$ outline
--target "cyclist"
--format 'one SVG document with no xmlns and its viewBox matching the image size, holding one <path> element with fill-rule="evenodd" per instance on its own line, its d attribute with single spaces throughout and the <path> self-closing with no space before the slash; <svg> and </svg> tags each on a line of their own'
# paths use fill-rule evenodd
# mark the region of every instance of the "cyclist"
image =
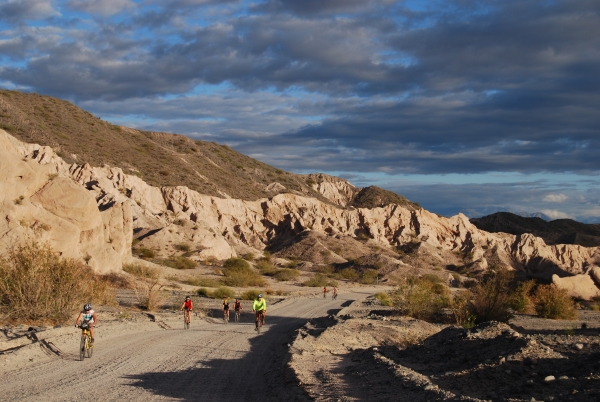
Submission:
<svg viewBox="0 0 600 402">
<path fill-rule="evenodd" d="M 193 309 L 193 303 L 190 296 L 186 296 L 185 300 L 182 305 L 180 309 L 180 311 L 181 311 L 185 310 L 184 317 L 185 315 L 185 320 L 188 324 L 191 320 L 191 312 Z"/>
<path fill-rule="evenodd" d="M 326 295 L 328 291 L 326 286 L 324 286 L 323 291 L 323 297 L 326 298 Z"/>
<path fill-rule="evenodd" d="M 91 337 L 91 342 L 94 343 L 94 332 L 95 324 L 97 323 L 97 319 L 96 314 L 92 307 L 90 303 L 86 303 L 83 307 L 83 310 L 79 314 L 74 325 L 78 328 L 80 320 L 82 324 L 84 323 L 88 323 Z"/>
<path fill-rule="evenodd" d="M 252 309 L 255 314 L 256 314 L 255 323 L 255 331 L 258 331 L 259 319 L 261 320 L 261 325 L 264 324 L 264 317 L 266 313 L 266 300 L 264 299 L 262 294 L 259 294 L 255 300 L 254 300 Z"/>
<path fill-rule="evenodd" d="M 335 288 L 334 286 L 333 290 L 333 294 L 332 296 L 335 300 L 337 297 L 338 291 L 336 286 Z"/>
<path fill-rule="evenodd" d="M 234 309 L 235 313 L 241 314 L 242 309 L 243 309 L 241 301 L 240 302 L 239 298 L 236 298 L 234 304 Z"/>
<path fill-rule="evenodd" d="M 227 298 L 224 298 L 223 304 L 223 308 L 224 320 L 228 321 L 229 319 L 229 302 Z"/>
</svg>

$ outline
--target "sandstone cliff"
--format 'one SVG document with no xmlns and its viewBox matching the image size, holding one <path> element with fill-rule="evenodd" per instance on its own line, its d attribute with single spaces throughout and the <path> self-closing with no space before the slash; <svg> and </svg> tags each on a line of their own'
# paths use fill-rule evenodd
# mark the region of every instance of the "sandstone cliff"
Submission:
<svg viewBox="0 0 600 402">
<path fill-rule="evenodd" d="M 313 188 L 339 205 L 326 203 L 317 199 L 294 194 L 280 194 L 268 199 L 249 201 L 204 195 L 183 186 L 157 188 L 149 185 L 136 176 L 126 174 L 118 167 L 92 167 L 88 165 L 66 164 L 49 148 L 22 143 L 0 130 L 0 164 L 2 175 L 0 182 L 0 209 L 5 218 L 0 225 L 0 247 L 5 248 L 29 236 L 35 236 L 48 241 L 65 256 L 87 259 L 90 266 L 101 272 L 120 269 L 122 262 L 130 258 L 133 231 L 141 245 L 153 249 L 162 256 L 169 256 L 177 245 L 186 244 L 193 250 L 191 258 L 198 260 L 211 258 L 224 259 L 236 255 L 236 248 L 255 249 L 258 253 L 266 248 L 292 242 L 308 229 L 333 238 L 363 238 L 380 250 L 391 250 L 410 244 L 435 252 L 442 265 L 449 264 L 444 253 L 454 253 L 467 259 L 466 265 L 473 269 L 484 270 L 502 265 L 546 279 L 583 275 L 590 279 L 594 268 L 600 266 L 600 248 L 571 245 L 546 245 L 543 240 L 528 234 L 519 235 L 493 234 L 478 229 L 462 214 L 447 219 L 411 205 L 391 204 L 376 208 L 339 208 L 356 194 L 351 186 L 330 179 L 324 180 Z M 321 242 L 325 253 L 329 253 L 331 262 L 345 261 L 342 252 Z M 586 290 L 585 295 L 592 294 L 595 288 Z M 398 260 L 398 266 L 407 265 Z"/>
</svg>

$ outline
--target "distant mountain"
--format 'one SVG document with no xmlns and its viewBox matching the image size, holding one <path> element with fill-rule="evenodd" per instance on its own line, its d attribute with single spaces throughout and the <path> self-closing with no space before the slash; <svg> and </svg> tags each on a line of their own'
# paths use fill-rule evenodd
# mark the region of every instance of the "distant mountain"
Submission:
<svg viewBox="0 0 600 402">
<path fill-rule="evenodd" d="M 513 213 L 507 212 L 498 212 L 484 217 L 471 219 L 470 222 L 478 228 L 490 232 L 501 232 L 519 235 L 526 233 L 530 233 L 538 237 L 542 237 L 547 244 L 574 244 L 587 247 L 600 246 L 600 224 L 587 224 L 568 219 L 559 219 L 548 222 L 539 217 L 523 217 Z"/>
<path fill-rule="evenodd" d="M 531 218 L 540 218 L 548 222 L 552 220 L 549 216 L 541 212 L 527 213 L 528 212 L 514 211 L 510 211 L 510 212 L 520 216 L 522 217 Z"/>
</svg>

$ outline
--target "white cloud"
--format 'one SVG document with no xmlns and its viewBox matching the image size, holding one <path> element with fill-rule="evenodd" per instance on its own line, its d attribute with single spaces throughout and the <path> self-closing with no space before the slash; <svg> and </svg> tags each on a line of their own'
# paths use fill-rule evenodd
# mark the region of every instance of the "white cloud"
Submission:
<svg viewBox="0 0 600 402">
<path fill-rule="evenodd" d="M 569 197 L 564 194 L 560 193 L 558 194 L 549 194 L 545 196 L 543 200 L 546 202 L 550 202 L 561 203 L 565 202 Z"/>
<path fill-rule="evenodd" d="M 568 219 L 572 218 L 571 216 L 566 213 L 562 212 L 563 211 L 553 210 L 544 209 L 540 211 L 542 212 L 542 213 L 548 216 L 552 219 Z"/>
<path fill-rule="evenodd" d="M 129 0 L 96 0 L 91 2 L 83 0 L 72 0 L 67 4 L 71 7 L 77 10 L 84 11 L 93 14 L 99 14 L 106 16 L 117 14 L 124 10 L 130 10 L 135 7 L 135 3 Z"/>
</svg>

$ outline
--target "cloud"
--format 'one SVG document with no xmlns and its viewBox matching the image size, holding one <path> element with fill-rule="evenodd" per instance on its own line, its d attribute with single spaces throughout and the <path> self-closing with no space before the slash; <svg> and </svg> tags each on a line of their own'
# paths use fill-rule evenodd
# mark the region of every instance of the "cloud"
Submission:
<svg viewBox="0 0 600 402">
<path fill-rule="evenodd" d="M 16 24 L 24 23 L 29 20 L 33 20 L 58 15 L 58 11 L 53 8 L 51 0 L 9 0 L 3 4 L 0 4 L 0 21 L 5 23 Z"/>
<path fill-rule="evenodd" d="M 546 202 L 563 203 L 564 203 L 569 197 L 561 193 L 559 194 L 549 194 L 545 196 L 543 200 Z"/>
<path fill-rule="evenodd" d="M 82 0 L 71 0 L 66 3 L 66 6 L 75 10 L 91 14 L 99 14 L 103 16 L 110 16 L 125 11 L 129 11 L 136 8 L 136 4 L 130 0 L 96 0 L 92 1 Z"/>
<path fill-rule="evenodd" d="M 568 214 L 561 211 L 555 210 L 544 209 L 540 211 L 552 219 L 570 219 L 573 217 L 572 216 Z"/>
</svg>

